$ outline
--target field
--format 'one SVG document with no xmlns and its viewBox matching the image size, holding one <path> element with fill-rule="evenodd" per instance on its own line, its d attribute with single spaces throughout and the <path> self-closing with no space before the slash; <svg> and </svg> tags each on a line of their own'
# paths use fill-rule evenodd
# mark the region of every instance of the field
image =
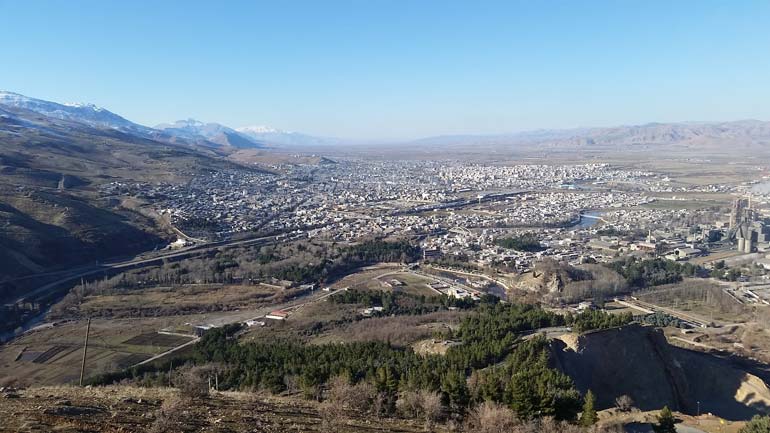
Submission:
<svg viewBox="0 0 770 433">
<path fill-rule="evenodd" d="M 208 285 L 187 285 L 179 287 L 158 287 L 97 296 L 89 296 L 77 307 L 81 316 L 139 317 L 144 316 L 164 316 L 182 314 L 191 314 L 222 310 L 223 311 L 257 307 L 273 302 L 279 301 L 282 296 L 288 293 L 274 287 L 263 285 Z"/>
<path fill-rule="evenodd" d="M 79 377 L 83 351 L 83 343 L 85 335 L 85 321 L 76 321 L 64 322 L 56 326 L 29 333 L 2 347 L 0 351 L 0 376 L 2 384 L 53 384 L 76 383 Z M 112 370 L 122 369 L 190 340 L 181 336 L 157 334 L 158 330 L 174 323 L 173 319 L 128 319 L 114 320 L 92 319 L 86 368 L 86 375 Z M 181 324 L 184 319 L 176 319 Z"/>
<path fill-rule="evenodd" d="M 141 334 L 133 337 L 123 342 L 123 344 L 137 346 L 149 346 L 172 347 L 176 347 L 190 340 L 188 338 L 177 335 L 163 334 L 155 332 L 151 332 L 149 333 Z"/>
<path fill-rule="evenodd" d="M 362 290 L 375 290 L 399 292 L 407 293 L 417 295 L 433 296 L 437 294 L 427 285 L 435 280 L 433 279 L 404 271 L 402 266 L 385 264 L 366 268 L 344 277 L 333 284 L 333 287 L 338 288 L 348 287 L 349 289 Z"/>
</svg>

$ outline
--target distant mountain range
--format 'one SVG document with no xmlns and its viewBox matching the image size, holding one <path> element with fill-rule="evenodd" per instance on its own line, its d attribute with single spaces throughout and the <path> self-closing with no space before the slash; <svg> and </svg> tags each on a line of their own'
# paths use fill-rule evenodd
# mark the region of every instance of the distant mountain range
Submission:
<svg viewBox="0 0 770 433">
<path fill-rule="evenodd" d="M 461 135 L 429 137 L 411 142 L 418 145 L 459 147 L 484 145 L 484 146 L 505 148 L 510 146 L 575 149 L 584 148 L 614 148 L 673 145 L 687 147 L 712 148 L 736 143 L 742 147 L 755 147 L 770 144 L 770 122 L 754 120 L 742 120 L 741 121 L 717 122 L 647 123 L 649 124 L 598 128 L 587 128 L 556 130 L 539 130 L 508 134 L 484 135 Z"/>
<path fill-rule="evenodd" d="M 466 148 L 473 149 L 482 146 L 499 150 L 578 149 L 617 149 L 669 145 L 685 148 L 698 148 L 702 150 L 714 150 L 734 146 L 744 149 L 762 147 L 770 144 L 770 122 L 755 120 L 724 122 L 651 123 L 640 125 L 592 128 L 541 130 L 504 134 L 435 136 L 404 142 L 389 142 L 382 146 L 399 147 L 419 146 L 446 150 Z M 264 126 L 251 126 L 232 128 L 221 124 L 190 119 L 157 125 L 152 128 L 132 122 L 117 114 L 91 104 L 63 104 L 32 98 L 12 92 L 0 91 L 0 106 L 13 107 L 32 111 L 48 117 L 82 124 L 95 128 L 110 129 L 166 143 L 222 150 L 228 152 L 244 149 L 314 150 L 332 146 L 358 144 L 353 141 L 334 138 L 320 137 L 294 132 L 284 131 Z"/>
<path fill-rule="evenodd" d="M 79 123 L 95 128 L 111 129 L 164 142 L 228 149 L 260 148 L 281 146 L 292 147 L 311 147 L 338 144 L 341 140 L 319 137 L 293 132 L 289 132 L 263 126 L 251 126 L 235 129 L 217 123 L 203 122 L 192 119 L 178 121 L 168 124 L 161 124 L 152 128 L 132 122 L 106 109 L 91 104 L 73 103 L 63 104 L 29 97 L 16 93 L 0 90 L 0 106 L 13 107 L 29 110 L 48 117 Z"/>
<path fill-rule="evenodd" d="M 191 119 L 180 120 L 170 124 L 160 124 L 155 126 L 155 128 L 173 136 L 181 137 L 192 140 L 203 139 L 222 146 L 238 148 L 260 148 L 265 146 L 265 143 L 226 126 L 216 123 L 206 123 Z"/>
<path fill-rule="evenodd" d="M 33 98 L 12 92 L 0 91 L 0 105 L 8 106 L 32 111 L 52 118 L 80 123 L 93 127 L 115 129 L 121 131 L 148 135 L 152 133 L 152 129 L 132 122 L 103 108 L 90 104 L 71 103 L 63 104 Z"/>
<path fill-rule="evenodd" d="M 314 136 L 295 132 L 283 131 L 264 126 L 248 126 L 246 127 L 236 128 L 237 131 L 252 138 L 260 142 L 271 143 L 288 147 L 299 146 L 306 147 L 327 146 L 331 146 L 345 143 L 345 141 L 340 139 Z"/>
</svg>

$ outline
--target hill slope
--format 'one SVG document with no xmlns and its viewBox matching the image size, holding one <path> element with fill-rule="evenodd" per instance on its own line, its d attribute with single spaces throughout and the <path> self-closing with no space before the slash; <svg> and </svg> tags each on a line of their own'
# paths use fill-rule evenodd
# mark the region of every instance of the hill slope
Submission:
<svg viewBox="0 0 770 433">
<path fill-rule="evenodd" d="M 225 147 L 242 148 L 259 148 L 264 147 L 263 143 L 233 129 L 217 123 L 205 123 L 192 119 L 180 120 L 170 124 L 161 124 L 154 127 L 171 135 L 186 138 L 192 140 L 205 140 Z"/>
<path fill-rule="evenodd" d="M 82 123 L 47 116 L 25 109 L 0 105 L 0 203 L 4 203 L 0 211 L 0 283 L 4 277 L 24 275 L 57 266 L 68 266 L 117 255 L 131 254 L 155 247 L 165 235 L 146 218 L 121 207 L 119 201 L 100 196 L 99 185 L 116 181 L 163 182 L 183 182 L 198 172 L 235 167 L 211 150 L 169 144 L 110 128 L 91 127 Z"/>
<path fill-rule="evenodd" d="M 747 419 L 756 414 L 770 412 L 770 389 L 758 374 L 767 379 L 765 372 L 748 370 L 728 360 L 714 356 L 670 346 L 661 332 L 655 328 L 633 325 L 622 328 L 588 333 L 572 339 L 554 340 L 553 351 L 559 368 L 573 378 L 577 387 L 584 393 L 590 388 L 597 396 L 598 407 L 603 409 L 614 406 L 614 399 L 622 395 L 630 395 L 641 410 L 656 410 L 664 405 L 684 413 L 695 414 L 698 409 L 698 401 L 702 413 L 710 412 L 723 418 L 735 420 Z"/>
</svg>

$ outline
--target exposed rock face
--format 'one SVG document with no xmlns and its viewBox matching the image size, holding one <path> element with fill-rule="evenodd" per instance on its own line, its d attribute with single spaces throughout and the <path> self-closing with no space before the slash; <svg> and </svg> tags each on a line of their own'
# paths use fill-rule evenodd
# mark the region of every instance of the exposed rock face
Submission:
<svg viewBox="0 0 770 433">
<path fill-rule="evenodd" d="M 579 389 L 584 392 L 590 389 L 596 394 L 598 408 L 613 407 L 615 398 L 625 394 L 631 396 L 637 407 L 643 410 L 654 410 L 666 405 L 673 410 L 694 414 L 698 411 L 698 401 L 701 413 L 711 412 L 726 419 L 746 419 L 755 414 L 770 412 L 770 390 L 764 380 L 757 376 L 764 373 L 748 367 L 742 367 L 730 360 L 707 354 L 681 349 L 669 345 L 661 331 L 650 327 L 632 325 L 626 327 L 584 334 L 576 339 L 554 340 L 552 347 L 556 366 L 572 377 Z"/>
</svg>

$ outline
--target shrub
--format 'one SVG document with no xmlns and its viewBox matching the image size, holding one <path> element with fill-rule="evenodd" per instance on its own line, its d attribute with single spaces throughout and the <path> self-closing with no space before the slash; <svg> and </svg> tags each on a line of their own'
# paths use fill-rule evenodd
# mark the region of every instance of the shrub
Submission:
<svg viewBox="0 0 770 433">
<path fill-rule="evenodd" d="M 496 403 L 488 402 L 484 402 L 473 409 L 468 416 L 463 430 L 470 432 L 483 433 L 508 433 L 515 430 L 513 429 L 520 423 L 515 414 L 511 409 Z"/>
<path fill-rule="evenodd" d="M 179 430 L 181 424 L 183 424 L 182 411 L 184 407 L 184 402 L 180 399 L 176 397 L 172 397 L 172 398 L 164 400 L 159 409 L 155 414 L 155 418 L 148 431 L 151 433 L 164 433 Z"/>
<path fill-rule="evenodd" d="M 182 396 L 191 399 L 198 399 L 207 397 L 209 394 L 209 387 L 208 380 L 205 376 L 204 370 L 198 367 L 195 367 L 182 372 L 177 377 L 175 381 L 175 385 L 179 390 Z"/>
<path fill-rule="evenodd" d="M 624 412 L 628 412 L 632 410 L 634 405 L 633 399 L 628 395 L 621 395 L 615 399 L 615 405 L 617 409 Z"/>
<path fill-rule="evenodd" d="M 770 432 L 770 417 L 766 416 L 760 416 L 755 416 L 741 429 L 739 433 L 766 433 Z"/>
<path fill-rule="evenodd" d="M 354 385 L 350 384 L 348 378 L 344 376 L 336 376 L 330 380 L 327 395 L 328 400 L 338 406 L 361 412 L 367 412 L 371 410 L 377 394 L 374 386 L 367 382 L 361 382 Z"/>
</svg>

